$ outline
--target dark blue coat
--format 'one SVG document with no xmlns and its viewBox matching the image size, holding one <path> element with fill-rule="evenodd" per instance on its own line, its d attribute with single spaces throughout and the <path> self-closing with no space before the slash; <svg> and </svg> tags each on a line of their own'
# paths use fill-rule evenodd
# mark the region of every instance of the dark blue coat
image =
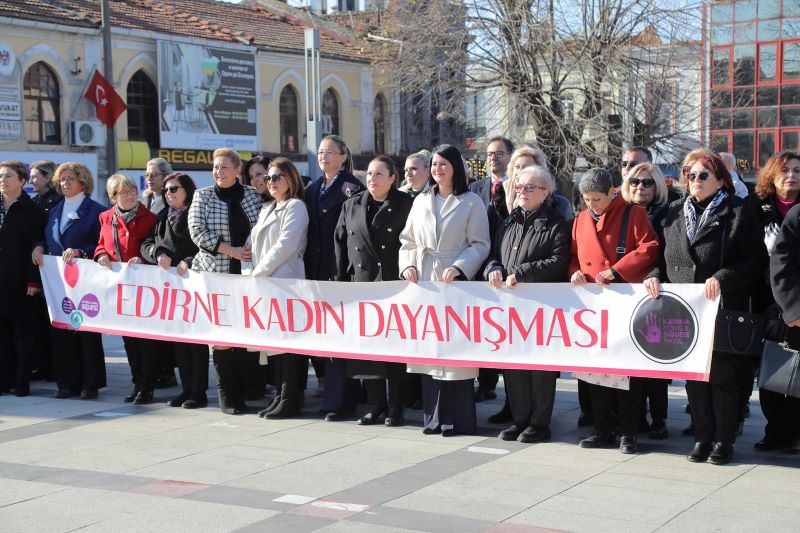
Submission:
<svg viewBox="0 0 800 533">
<path fill-rule="evenodd" d="M 86 196 L 77 210 L 78 219 L 69 221 L 63 231 L 58 232 L 58 240 L 54 235 L 53 228 L 58 228 L 64 208 L 63 200 L 49 211 L 47 222 L 44 233 L 47 255 L 61 255 L 65 249 L 72 248 L 80 253 L 80 257 L 87 258 L 92 258 L 99 239 L 100 229 L 99 215 L 106 210 L 102 205 Z"/>
</svg>

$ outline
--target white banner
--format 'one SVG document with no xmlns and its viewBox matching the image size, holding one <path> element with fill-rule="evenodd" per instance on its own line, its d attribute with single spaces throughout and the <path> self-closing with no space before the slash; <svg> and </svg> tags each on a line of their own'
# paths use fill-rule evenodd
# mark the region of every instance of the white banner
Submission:
<svg viewBox="0 0 800 533">
<path fill-rule="evenodd" d="M 605 288 L 593 284 L 581 287 L 564 284 L 521 284 L 515 289 L 493 289 L 486 282 L 424 283 L 414 284 L 403 281 L 375 283 L 345 283 L 274 279 L 190 272 L 183 278 L 154 266 L 115 263 L 110 271 L 86 259 L 65 265 L 60 258 L 47 256 L 42 274 L 51 320 L 58 327 L 160 339 L 244 347 L 336 357 L 458 366 L 557 370 L 699 380 L 708 380 L 717 303 L 703 298 L 703 285 L 664 285 L 662 297 L 653 301 L 641 285 L 615 284 Z"/>
</svg>

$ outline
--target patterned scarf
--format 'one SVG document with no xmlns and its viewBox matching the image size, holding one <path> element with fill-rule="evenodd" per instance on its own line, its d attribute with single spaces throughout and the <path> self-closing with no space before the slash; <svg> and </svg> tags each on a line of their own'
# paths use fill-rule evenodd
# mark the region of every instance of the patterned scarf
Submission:
<svg viewBox="0 0 800 533">
<path fill-rule="evenodd" d="M 334 186 L 340 181 L 340 177 L 343 173 L 343 170 L 340 170 L 334 177 L 331 181 L 330 185 L 326 186 L 325 176 L 321 177 L 322 181 L 319 192 L 319 198 L 320 200 L 327 195 L 328 191 L 333 190 Z"/>
<path fill-rule="evenodd" d="M 171 225 L 175 225 L 175 224 L 183 213 L 185 212 L 188 206 L 184 205 L 184 206 L 178 209 L 173 208 L 169 206 L 168 215 L 168 221 Z"/>
<path fill-rule="evenodd" d="M 703 226 L 724 200 L 728 197 L 728 193 L 724 189 L 720 189 L 716 194 L 708 206 L 703 212 L 698 222 L 695 207 L 689 197 L 684 203 L 683 212 L 687 229 L 687 235 L 689 243 L 693 243 L 698 230 Z"/>
<path fill-rule="evenodd" d="M 138 210 L 139 203 L 137 202 L 136 206 L 131 209 L 126 211 L 121 209 L 118 204 L 115 207 L 115 214 L 120 217 L 124 224 L 126 225 L 132 221 L 135 217 Z"/>
</svg>

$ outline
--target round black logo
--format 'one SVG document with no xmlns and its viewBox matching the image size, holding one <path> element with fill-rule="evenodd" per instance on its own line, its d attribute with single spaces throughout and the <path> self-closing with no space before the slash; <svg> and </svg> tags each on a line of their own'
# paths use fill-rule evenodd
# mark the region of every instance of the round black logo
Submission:
<svg viewBox="0 0 800 533">
<path fill-rule="evenodd" d="M 647 297 L 640 302 L 634 311 L 630 326 L 630 335 L 640 352 L 653 361 L 665 364 L 675 363 L 685 358 L 692 350 L 697 342 L 698 332 L 698 323 L 695 313 L 687 303 L 677 295 L 670 293 L 663 293 L 657 300 Z"/>
</svg>

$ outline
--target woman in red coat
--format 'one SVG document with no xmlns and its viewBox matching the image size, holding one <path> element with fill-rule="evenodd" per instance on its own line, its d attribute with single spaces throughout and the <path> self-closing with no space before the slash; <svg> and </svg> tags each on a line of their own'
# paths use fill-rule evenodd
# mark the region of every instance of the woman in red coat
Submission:
<svg viewBox="0 0 800 533">
<path fill-rule="evenodd" d="M 94 258 L 102 267 L 111 268 L 113 262 L 141 263 L 140 249 L 142 242 L 148 235 L 157 217 L 138 201 L 138 190 L 134 179 L 122 174 L 114 174 L 108 178 L 107 193 L 114 207 L 100 214 L 100 235 Z M 126 397 L 125 401 L 140 404 L 152 402 L 155 377 L 158 370 L 158 366 L 151 353 L 146 353 L 139 339 L 123 336 L 125 348 L 132 374 L 134 389 L 132 393 Z"/>
<path fill-rule="evenodd" d="M 587 207 L 574 221 L 572 236 L 570 272 L 572 284 L 579 285 L 594 282 L 600 285 L 606 285 L 614 282 L 641 283 L 657 262 L 659 257 L 659 242 L 645 209 L 637 205 L 627 204 L 612 186 L 611 176 L 603 169 L 591 169 L 580 179 L 579 188 Z M 579 442 L 582 448 L 592 448 L 615 444 L 614 430 L 617 426 L 613 412 L 615 396 L 618 402 L 619 414 L 620 450 L 624 453 L 637 453 L 636 430 L 640 416 L 641 398 L 643 382 L 637 378 L 631 378 L 628 391 L 594 384 L 590 385 L 593 416 L 595 425 L 593 434 Z M 623 235 L 622 229 L 627 210 L 627 228 Z"/>
</svg>

